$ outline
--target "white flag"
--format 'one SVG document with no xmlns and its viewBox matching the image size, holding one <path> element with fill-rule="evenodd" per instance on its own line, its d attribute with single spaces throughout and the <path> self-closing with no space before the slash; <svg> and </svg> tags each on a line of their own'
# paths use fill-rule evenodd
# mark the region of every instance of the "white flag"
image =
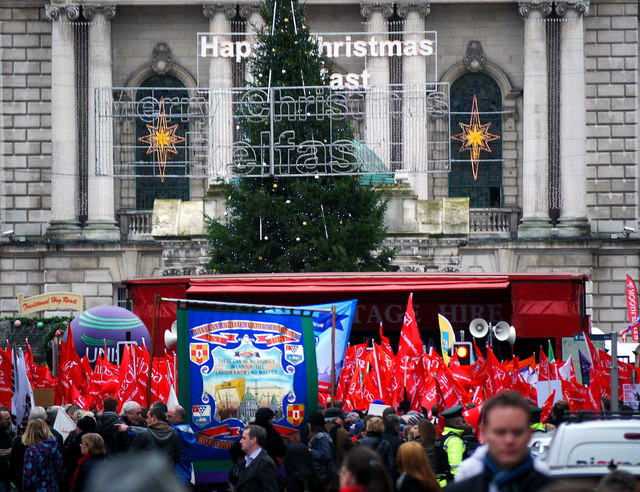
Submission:
<svg viewBox="0 0 640 492">
<path fill-rule="evenodd" d="M 66 412 L 63 408 L 59 408 L 57 414 L 53 428 L 59 432 L 65 441 L 69 433 L 76 429 L 76 424 Z"/>
<path fill-rule="evenodd" d="M 168 397 L 167 405 L 168 409 L 174 406 L 179 405 L 179 402 L 175 391 L 173 385 L 170 385 L 170 393 Z"/>
<path fill-rule="evenodd" d="M 26 428 L 30 412 L 33 405 L 33 393 L 31 385 L 27 375 L 26 365 L 22 348 L 18 348 L 17 354 L 14 350 L 13 365 L 14 391 L 12 398 L 12 410 L 16 418 L 18 432 L 23 432 Z"/>
</svg>

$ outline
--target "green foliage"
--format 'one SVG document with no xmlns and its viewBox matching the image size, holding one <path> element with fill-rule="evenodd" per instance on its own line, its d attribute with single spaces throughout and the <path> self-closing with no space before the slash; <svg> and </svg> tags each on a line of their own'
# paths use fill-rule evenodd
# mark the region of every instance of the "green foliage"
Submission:
<svg viewBox="0 0 640 492">
<path fill-rule="evenodd" d="M 20 321 L 22 327 L 27 328 L 36 327 L 39 322 L 43 322 L 42 330 L 47 330 L 43 340 L 43 347 L 46 349 L 50 340 L 51 341 L 55 335 L 56 331 L 60 330 L 63 333 L 67 330 L 68 324 L 73 318 L 64 316 L 58 316 L 43 318 L 26 317 L 4 317 L 3 320 L 15 323 L 15 321 Z"/>
<path fill-rule="evenodd" d="M 384 219 L 387 203 L 376 188 L 360 185 L 354 176 L 319 176 L 314 177 L 268 178 L 239 177 L 224 186 L 227 210 L 225 223 L 207 217 L 208 236 L 210 245 L 208 268 L 217 273 L 292 272 L 319 271 L 369 271 L 388 270 L 395 255 L 393 250 L 382 247 L 386 234 Z M 250 61 L 251 83 L 254 87 L 302 87 L 306 89 L 287 89 L 275 93 L 276 104 L 288 95 L 297 100 L 309 86 L 327 86 L 331 65 L 318 51 L 317 44 L 309 37 L 304 10 L 297 0 L 290 2 L 267 0 L 262 6 L 263 28 L 256 34 L 259 42 L 255 57 Z M 290 131 L 295 142 L 313 141 L 324 144 L 353 139 L 353 131 L 347 121 L 336 118 L 304 118 L 300 104 L 295 122 L 285 118 L 275 124 L 275 136 Z M 236 118 L 244 139 L 255 147 L 261 144 L 260 134 L 268 129 L 269 121 L 249 117 L 256 109 L 249 102 L 240 106 Z M 274 165 L 279 170 L 281 156 L 276 152 Z M 355 166 L 355 159 L 346 157 L 346 167 Z M 327 108 L 337 102 L 328 99 Z M 243 163 L 237 162 L 239 176 Z M 322 91 L 328 96 L 328 89 Z"/>
</svg>

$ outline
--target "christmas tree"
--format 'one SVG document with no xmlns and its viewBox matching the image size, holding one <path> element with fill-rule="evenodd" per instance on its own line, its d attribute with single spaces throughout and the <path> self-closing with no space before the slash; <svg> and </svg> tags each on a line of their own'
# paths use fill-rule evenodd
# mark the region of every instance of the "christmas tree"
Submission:
<svg viewBox="0 0 640 492">
<path fill-rule="evenodd" d="M 380 191 L 371 186 L 360 185 L 358 175 L 327 176 L 322 162 L 304 170 L 305 177 L 282 177 L 292 171 L 286 156 L 277 152 L 273 154 L 275 175 L 266 177 L 246 177 L 245 172 L 256 169 L 240 159 L 236 164 L 236 177 L 224 186 L 227 211 L 224 223 L 207 217 L 210 262 L 206 265 L 215 273 L 228 273 L 335 271 L 370 271 L 389 270 L 394 251 L 382 246 L 386 236 L 384 218 L 387 205 Z M 330 64 L 309 34 L 304 9 L 297 0 L 268 0 L 262 4 L 263 27 L 258 30 L 256 56 L 249 61 L 249 87 L 289 88 L 269 92 L 277 105 L 289 96 L 295 100 L 310 87 L 327 86 Z M 275 120 L 273 132 L 279 138 L 287 131 L 302 150 L 300 142 L 313 142 L 335 148 L 337 142 L 352 141 L 354 132 L 344 119 L 305 117 L 292 117 Z M 251 117 L 256 108 L 248 103 L 240 106 L 236 114 L 237 126 L 243 140 L 255 148 L 260 146 L 271 121 Z M 341 168 L 345 171 L 357 171 L 356 157 L 347 151 Z"/>
</svg>

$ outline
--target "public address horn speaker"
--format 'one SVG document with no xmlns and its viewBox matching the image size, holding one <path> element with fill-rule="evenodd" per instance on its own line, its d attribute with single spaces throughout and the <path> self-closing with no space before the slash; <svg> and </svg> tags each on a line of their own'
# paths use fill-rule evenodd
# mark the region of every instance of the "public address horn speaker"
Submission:
<svg viewBox="0 0 640 492">
<path fill-rule="evenodd" d="M 164 340 L 166 348 L 170 348 L 177 343 L 177 320 L 172 323 L 170 330 L 166 330 L 164 334 Z"/>
<path fill-rule="evenodd" d="M 503 342 L 507 341 L 510 335 L 510 325 L 504 321 L 500 321 L 493 327 L 493 331 L 495 336 L 497 340 Z"/>
<path fill-rule="evenodd" d="M 484 319 L 480 318 L 475 318 L 477 319 L 472 320 L 469 326 L 469 330 L 471 334 L 474 338 L 482 338 L 486 336 L 488 332 L 489 328 L 488 324 Z"/>
</svg>

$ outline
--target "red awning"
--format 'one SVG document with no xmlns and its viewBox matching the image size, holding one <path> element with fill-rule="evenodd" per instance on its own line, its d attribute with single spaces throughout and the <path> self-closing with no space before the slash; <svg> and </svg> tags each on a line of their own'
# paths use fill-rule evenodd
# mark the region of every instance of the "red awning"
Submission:
<svg viewBox="0 0 640 492">
<path fill-rule="evenodd" d="M 509 285 L 509 278 L 505 274 L 495 276 L 464 274 L 329 274 L 324 273 L 320 275 L 293 274 L 289 275 L 222 275 L 200 279 L 192 277 L 191 283 L 186 292 L 187 296 L 218 293 L 241 293 L 245 294 L 258 293 L 310 293 L 333 292 L 337 293 L 362 292 L 407 291 L 489 289 L 506 289 Z"/>
</svg>

